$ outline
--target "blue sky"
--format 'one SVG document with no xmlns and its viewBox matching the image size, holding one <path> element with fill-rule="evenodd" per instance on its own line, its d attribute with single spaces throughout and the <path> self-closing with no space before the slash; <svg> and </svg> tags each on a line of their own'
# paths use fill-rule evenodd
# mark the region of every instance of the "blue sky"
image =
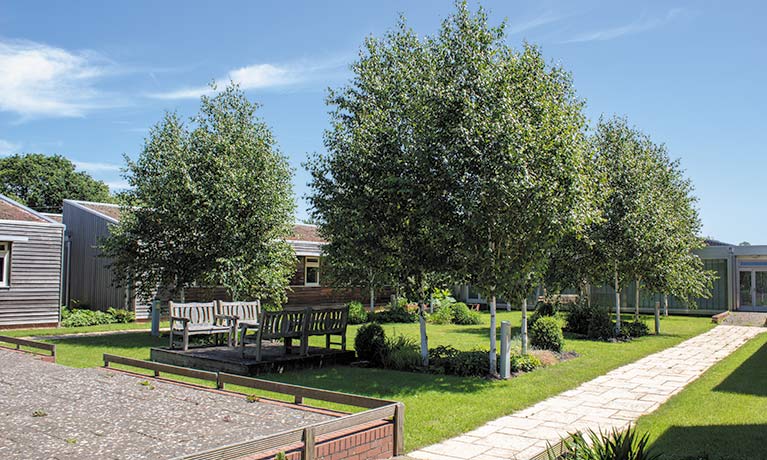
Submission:
<svg viewBox="0 0 767 460">
<path fill-rule="evenodd" d="M 159 120 L 166 109 L 190 116 L 197 108 L 199 94 L 211 80 L 239 80 L 250 98 L 264 105 L 259 115 L 273 128 L 281 149 L 294 165 L 299 217 L 305 217 L 306 174 L 300 165 L 309 152 L 323 151 L 322 134 L 328 123 L 325 89 L 342 85 L 349 76 L 348 69 L 366 35 L 380 35 L 393 26 L 400 12 L 420 34 L 432 34 L 454 6 L 451 1 L 321 2 L 310 1 L 210 2 L 182 1 L 58 2 L 0 0 L 0 154 L 23 152 L 60 153 L 76 161 L 80 168 L 118 189 L 124 183 L 119 171 L 123 153 L 136 157 L 149 127 Z M 494 23 L 508 19 L 511 45 L 519 46 L 524 39 L 541 46 L 546 58 L 571 70 L 579 95 L 587 101 L 587 115 L 593 124 L 601 114 L 623 114 L 657 141 L 665 143 L 695 184 L 706 235 L 732 242 L 767 243 L 762 231 L 767 224 L 762 187 L 767 164 L 764 146 L 767 68 L 767 6 L 762 2 L 692 1 L 688 2 L 484 1 Z"/>
</svg>

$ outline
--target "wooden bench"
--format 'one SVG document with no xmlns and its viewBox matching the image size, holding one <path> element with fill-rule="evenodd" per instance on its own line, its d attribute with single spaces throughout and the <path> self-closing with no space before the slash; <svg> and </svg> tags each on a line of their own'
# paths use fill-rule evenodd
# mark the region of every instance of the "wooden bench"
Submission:
<svg viewBox="0 0 767 460">
<path fill-rule="evenodd" d="M 248 329 L 256 330 L 258 328 L 261 311 L 261 305 L 260 300 L 246 302 L 233 302 L 217 301 L 218 313 L 234 319 L 233 331 L 240 331 L 239 337 L 244 337 L 247 333 Z M 234 338 L 235 347 L 237 344 L 237 334 Z"/>
<path fill-rule="evenodd" d="M 228 339 L 228 345 L 232 347 L 232 336 L 234 332 L 234 318 L 218 314 L 216 302 L 202 303 L 180 303 L 170 302 L 170 349 L 174 349 L 174 336 L 182 336 L 182 350 L 188 351 L 189 335 L 214 335 L 216 342 L 220 334 L 226 334 Z"/>
<path fill-rule="evenodd" d="M 326 348 L 330 348 L 332 344 L 341 346 L 342 350 L 346 350 L 346 335 L 349 310 L 348 306 L 342 307 L 331 307 L 316 309 L 310 309 L 308 324 L 306 331 L 306 336 L 320 336 L 325 335 L 326 339 Z M 341 337 L 340 342 L 331 342 L 331 336 L 336 335 Z"/>
<path fill-rule="evenodd" d="M 300 310 L 262 311 L 259 321 L 258 329 L 254 339 L 256 344 L 256 360 L 260 361 L 262 356 L 262 341 L 269 340 L 284 339 L 286 354 L 291 352 L 292 348 L 292 339 L 301 339 L 301 354 L 305 356 L 308 346 L 304 332 L 308 315 L 308 309 Z M 241 355 L 245 355 L 246 336 L 241 336 Z"/>
</svg>

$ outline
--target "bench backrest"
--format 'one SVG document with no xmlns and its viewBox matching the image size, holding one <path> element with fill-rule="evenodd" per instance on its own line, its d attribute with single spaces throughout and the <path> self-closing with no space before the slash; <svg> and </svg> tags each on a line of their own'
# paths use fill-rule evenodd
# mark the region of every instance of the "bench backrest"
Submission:
<svg viewBox="0 0 767 460">
<path fill-rule="evenodd" d="M 259 320 L 261 312 L 261 304 L 259 299 L 255 301 L 247 302 L 232 302 L 218 301 L 218 310 L 219 314 L 230 316 L 236 316 L 241 321 L 254 321 Z"/>
<path fill-rule="evenodd" d="M 307 317 L 307 310 L 282 310 L 280 311 L 262 311 L 259 323 L 259 332 L 261 339 L 286 338 L 298 338 L 302 337 Z"/>
<path fill-rule="evenodd" d="M 347 327 L 349 309 L 347 305 L 343 307 L 332 307 L 317 309 L 310 309 L 309 313 L 310 318 L 307 325 L 307 335 L 345 334 Z"/>
<path fill-rule="evenodd" d="M 198 303 L 182 303 L 170 302 L 170 313 L 172 317 L 187 318 L 191 324 L 212 324 L 215 322 L 216 308 L 216 302 Z"/>
</svg>

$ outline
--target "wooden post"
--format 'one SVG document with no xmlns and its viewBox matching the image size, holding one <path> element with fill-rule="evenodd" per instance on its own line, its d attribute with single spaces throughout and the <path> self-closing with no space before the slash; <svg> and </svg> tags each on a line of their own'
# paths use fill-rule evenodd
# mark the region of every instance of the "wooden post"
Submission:
<svg viewBox="0 0 767 460">
<path fill-rule="evenodd" d="M 303 431 L 303 447 L 302 460 L 313 460 L 315 456 L 315 435 L 313 427 L 306 427 Z"/>
<path fill-rule="evenodd" d="M 303 404 L 303 397 L 298 395 L 297 394 L 294 398 L 294 404 L 301 405 L 299 404 Z"/>
<path fill-rule="evenodd" d="M 521 353 L 526 356 L 528 347 L 528 330 L 527 307 L 527 298 L 525 297 L 522 302 L 522 308 L 521 331 Z"/>
<path fill-rule="evenodd" d="M 404 454 L 404 410 L 405 408 L 403 403 L 397 403 L 395 407 L 394 421 L 395 427 L 394 425 L 393 453 L 395 457 Z"/>
<path fill-rule="evenodd" d="M 501 321 L 501 350 L 500 377 L 503 379 L 510 379 L 510 359 L 511 337 L 511 326 L 509 321 Z"/>
<path fill-rule="evenodd" d="M 154 337 L 160 337 L 160 321 L 161 317 L 160 306 L 160 302 L 158 299 L 154 299 L 151 304 L 151 335 Z"/>
<path fill-rule="evenodd" d="M 658 335 L 660 334 L 660 301 L 656 301 L 655 304 L 655 334 Z"/>
</svg>

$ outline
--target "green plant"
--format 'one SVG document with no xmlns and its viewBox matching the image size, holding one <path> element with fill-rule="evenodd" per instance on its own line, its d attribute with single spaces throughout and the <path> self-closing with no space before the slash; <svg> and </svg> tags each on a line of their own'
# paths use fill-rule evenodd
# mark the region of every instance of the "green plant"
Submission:
<svg viewBox="0 0 767 460">
<path fill-rule="evenodd" d="M 398 335 L 393 338 L 386 340 L 386 351 L 384 355 L 382 364 L 384 368 L 394 370 L 409 371 L 417 369 L 421 367 L 421 360 L 419 344 L 413 338 L 402 335 Z"/>
<path fill-rule="evenodd" d="M 633 338 L 640 337 L 644 336 L 649 334 L 649 328 L 643 321 L 636 321 L 629 322 L 625 322 L 621 324 L 621 336 Z"/>
<path fill-rule="evenodd" d="M 528 321 L 528 327 L 532 328 L 537 321 L 539 319 L 543 317 L 551 317 L 556 315 L 559 310 L 560 305 L 558 301 L 554 302 L 538 302 L 535 310 L 531 316 Z"/>
<path fill-rule="evenodd" d="M 135 314 L 132 312 L 125 309 L 116 309 L 111 307 L 107 310 L 107 314 L 112 316 L 113 320 L 112 323 L 129 323 L 135 321 Z"/>
<path fill-rule="evenodd" d="M 483 377 L 488 375 L 489 350 L 482 350 L 462 351 L 450 346 L 440 346 L 429 350 L 429 359 L 433 371 L 451 375 L 464 376 L 478 376 Z"/>
<path fill-rule="evenodd" d="M 282 452 L 279 452 L 275 455 L 274 460 L 287 460 L 286 454 L 284 451 L 280 451 Z"/>
<path fill-rule="evenodd" d="M 252 403 L 254 403 L 258 401 L 259 400 L 259 396 L 255 394 L 249 394 L 246 398 L 247 402 Z"/>
<path fill-rule="evenodd" d="M 48 415 L 44 410 L 40 409 L 37 410 L 36 410 L 32 413 L 32 417 L 44 417 Z"/>
<path fill-rule="evenodd" d="M 67 438 L 66 441 L 69 444 L 75 444 L 77 443 L 77 439 L 75 438 Z"/>
<path fill-rule="evenodd" d="M 567 315 L 566 327 L 565 328 L 568 332 L 572 332 L 577 334 L 586 335 L 588 334 L 589 322 L 593 313 L 593 307 L 589 306 L 586 302 L 581 300 L 571 306 Z"/>
<path fill-rule="evenodd" d="M 418 321 L 418 315 L 417 311 L 411 311 L 407 305 L 400 307 L 399 305 L 395 308 L 371 314 L 371 319 L 376 322 L 381 323 L 413 323 Z"/>
<path fill-rule="evenodd" d="M 348 304 L 349 309 L 348 322 L 351 324 L 360 324 L 364 323 L 368 321 L 368 314 L 361 302 L 357 301 L 353 301 Z"/>
<path fill-rule="evenodd" d="M 74 309 L 62 308 L 62 318 L 61 325 L 64 327 L 80 327 L 107 324 L 114 323 L 114 317 L 106 312 L 84 309 Z"/>
<path fill-rule="evenodd" d="M 597 307 L 593 307 L 591 315 L 589 319 L 587 333 L 587 337 L 591 339 L 606 340 L 613 338 L 615 335 L 614 323 L 611 318 L 609 310 Z"/>
<path fill-rule="evenodd" d="M 360 360 L 365 360 L 376 366 L 381 366 L 386 358 L 387 352 L 387 343 L 384 331 L 380 324 L 373 323 L 363 325 L 359 328 L 355 337 L 355 349 Z"/>
<path fill-rule="evenodd" d="M 481 315 L 476 311 L 470 310 L 466 304 L 462 302 L 457 302 L 450 306 L 452 311 L 454 324 L 463 325 L 477 325 L 481 323 Z"/>
<path fill-rule="evenodd" d="M 564 453 L 558 456 L 549 445 L 548 456 L 550 460 L 652 460 L 657 459 L 661 456 L 652 452 L 648 445 L 649 436 L 646 432 L 640 437 L 633 426 L 621 432 L 615 429 L 609 432 L 596 432 L 589 430 L 586 437 L 580 432 L 573 434 L 570 440 L 564 441 Z"/>
<path fill-rule="evenodd" d="M 539 358 L 535 356 L 530 354 L 526 355 L 519 355 L 515 354 L 511 356 L 510 363 L 510 368 L 512 372 L 528 372 L 532 371 L 537 368 L 543 366 Z"/>
<path fill-rule="evenodd" d="M 555 317 L 551 316 L 543 316 L 530 328 L 530 341 L 532 346 L 539 348 L 560 352 L 564 344 L 564 338 L 559 320 Z"/>
<path fill-rule="evenodd" d="M 451 324 L 454 318 L 453 315 L 453 309 L 449 306 L 445 306 L 438 309 L 432 314 L 428 317 L 430 322 L 436 324 Z"/>
</svg>

